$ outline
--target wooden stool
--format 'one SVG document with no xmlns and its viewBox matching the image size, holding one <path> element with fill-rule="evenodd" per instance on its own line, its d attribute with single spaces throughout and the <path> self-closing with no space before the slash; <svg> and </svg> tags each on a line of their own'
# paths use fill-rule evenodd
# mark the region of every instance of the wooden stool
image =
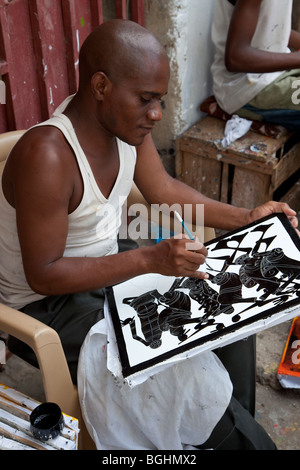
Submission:
<svg viewBox="0 0 300 470">
<path fill-rule="evenodd" d="M 180 136 L 177 141 L 176 168 L 176 177 L 207 196 L 240 207 L 253 208 L 272 199 L 280 200 L 284 198 L 299 200 L 299 174 L 297 173 L 300 168 L 300 143 L 294 134 L 284 130 L 276 139 L 264 136 L 251 131 L 224 149 L 220 143 L 224 136 L 225 122 L 216 118 L 208 116 L 194 125 Z M 293 189 L 293 196 L 289 191 Z"/>
</svg>

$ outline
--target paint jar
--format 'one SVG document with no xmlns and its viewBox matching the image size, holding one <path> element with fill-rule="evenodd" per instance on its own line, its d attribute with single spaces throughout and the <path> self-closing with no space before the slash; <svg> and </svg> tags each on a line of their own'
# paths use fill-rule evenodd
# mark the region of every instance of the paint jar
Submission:
<svg viewBox="0 0 300 470">
<path fill-rule="evenodd" d="M 63 415 L 60 408 L 57 404 L 49 402 L 40 404 L 33 410 L 30 416 L 30 428 L 34 437 L 42 441 L 46 441 L 54 438 L 58 436 L 62 430 L 64 426 L 64 420 Z"/>
</svg>

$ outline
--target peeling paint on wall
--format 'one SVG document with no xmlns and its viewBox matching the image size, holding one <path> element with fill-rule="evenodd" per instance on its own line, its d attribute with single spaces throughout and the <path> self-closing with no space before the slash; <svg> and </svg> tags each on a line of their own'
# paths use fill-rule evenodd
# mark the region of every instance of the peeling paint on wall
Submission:
<svg viewBox="0 0 300 470">
<path fill-rule="evenodd" d="M 169 57 L 171 69 L 171 76 L 168 95 L 164 100 L 163 120 L 156 126 L 153 135 L 165 165 L 171 174 L 174 163 L 175 147 L 176 138 L 199 119 L 201 115 L 199 108 L 200 103 L 211 93 L 212 87 L 210 75 L 210 67 L 213 55 L 213 49 L 210 37 L 210 31 L 214 8 L 216 0 L 168 0 L 167 2 L 159 1 L 149 1 L 146 11 L 146 27 L 155 34 L 165 47 Z"/>
</svg>

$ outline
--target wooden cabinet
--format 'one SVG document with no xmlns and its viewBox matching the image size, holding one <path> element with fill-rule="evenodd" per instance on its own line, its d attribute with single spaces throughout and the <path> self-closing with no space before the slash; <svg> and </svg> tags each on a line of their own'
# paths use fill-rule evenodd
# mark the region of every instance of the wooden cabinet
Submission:
<svg viewBox="0 0 300 470">
<path fill-rule="evenodd" d="M 189 129 L 178 138 L 176 160 L 176 177 L 209 197 L 238 206 L 253 208 L 273 198 L 279 200 L 283 198 L 299 178 L 300 162 L 300 145 L 297 136 L 286 131 L 276 138 L 272 138 L 250 131 L 243 137 L 235 141 L 228 148 L 223 148 L 220 142 L 224 135 L 225 121 L 207 116 Z"/>
</svg>

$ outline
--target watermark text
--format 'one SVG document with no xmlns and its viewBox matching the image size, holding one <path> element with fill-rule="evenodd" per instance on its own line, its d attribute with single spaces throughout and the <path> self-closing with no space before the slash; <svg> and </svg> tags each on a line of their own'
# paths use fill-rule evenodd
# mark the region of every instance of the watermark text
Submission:
<svg viewBox="0 0 300 470">
<path fill-rule="evenodd" d="M 0 104 L 6 104 L 6 86 L 3 80 L 0 80 Z"/>
<path fill-rule="evenodd" d="M 297 90 L 292 93 L 292 103 L 295 105 L 299 105 L 300 103 L 300 79 L 298 79 L 293 81 L 292 86 L 293 89 L 295 89 Z"/>
<path fill-rule="evenodd" d="M 4 341 L 0 340 L 0 364 L 5 364 L 6 362 L 6 346 Z"/>
<path fill-rule="evenodd" d="M 292 357 L 292 361 L 294 365 L 299 365 L 300 363 L 300 340 L 297 340 L 292 343 L 292 349 L 296 349 L 297 350 L 293 352 Z"/>
<path fill-rule="evenodd" d="M 201 204 L 195 206 L 191 204 L 186 204 L 182 207 L 178 204 L 174 204 L 170 206 L 166 204 L 155 204 L 148 206 L 138 203 L 131 205 L 128 210 L 121 199 L 119 207 L 107 203 L 96 208 L 96 215 L 99 219 L 97 226 L 97 233 L 100 239 L 105 239 L 113 237 L 116 232 L 119 232 L 119 239 L 125 239 L 129 237 L 133 240 L 142 240 L 162 238 L 169 238 L 180 233 L 184 233 L 182 226 L 174 217 L 174 211 L 177 211 L 189 226 L 191 234 L 201 240 L 204 234 L 204 206 Z M 190 224 L 193 219 L 194 225 Z M 193 229 L 197 227 L 197 231 Z M 119 208 L 123 205 L 122 209 Z"/>
</svg>

